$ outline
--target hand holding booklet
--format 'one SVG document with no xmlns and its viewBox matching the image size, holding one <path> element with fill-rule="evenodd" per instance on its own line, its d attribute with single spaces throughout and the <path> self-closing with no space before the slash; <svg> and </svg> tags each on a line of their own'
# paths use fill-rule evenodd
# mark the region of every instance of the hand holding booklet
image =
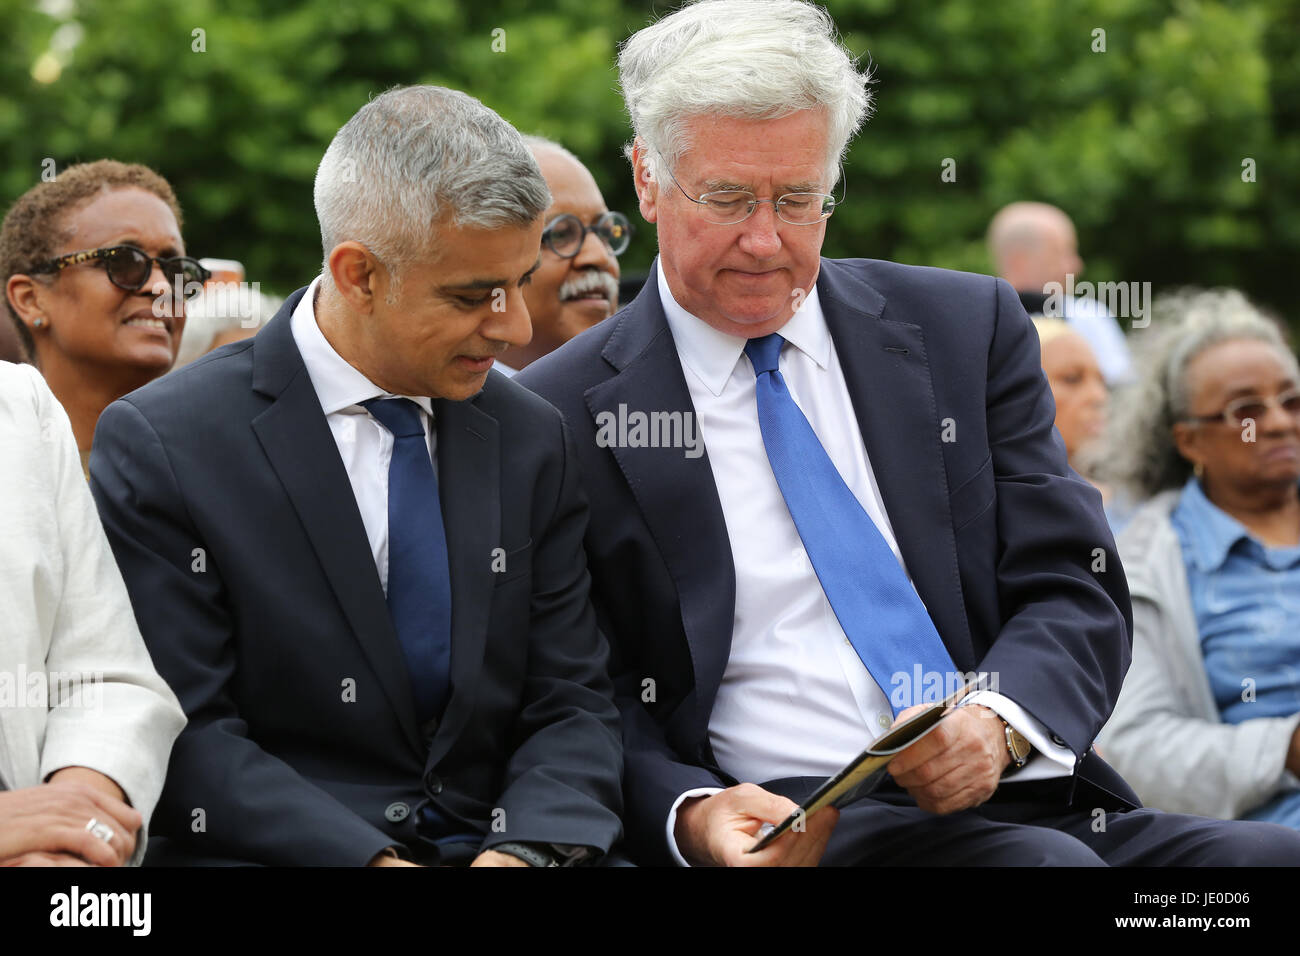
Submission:
<svg viewBox="0 0 1300 956">
<path fill-rule="evenodd" d="M 758 852 L 797 824 L 801 826 L 813 815 L 828 805 L 841 806 L 859 797 L 868 795 L 879 785 L 893 759 L 932 731 L 974 688 L 965 685 L 944 700 L 931 704 L 889 730 L 836 774 L 830 777 L 784 820 L 775 826 L 765 825 L 760 838 L 747 852 Z"/>
</svg>

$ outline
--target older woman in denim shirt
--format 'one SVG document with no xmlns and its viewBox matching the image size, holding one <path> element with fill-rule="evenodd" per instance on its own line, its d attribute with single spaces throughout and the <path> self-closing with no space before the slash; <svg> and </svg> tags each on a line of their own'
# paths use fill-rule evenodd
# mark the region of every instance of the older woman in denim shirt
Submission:
<svg viewBox="0 0 1300 956">
<path fill-rule="evenodd" d="M 1129 581 L 1134 611 L 1134 657 L 1116 708 L 1098 743 L 1147 804 L 1167 810 L 1275 822 L 1300 828 L 1300 600 L 1300 368 L 1276 327 L 1236 292 L 1187 293 L 1165 302 L 1161 312 L 1172 319 L 1156 323 L 1140 384 L 1113 421 L 1112 476 L 1151 498 L 1117 540 Z"/>
</svg>

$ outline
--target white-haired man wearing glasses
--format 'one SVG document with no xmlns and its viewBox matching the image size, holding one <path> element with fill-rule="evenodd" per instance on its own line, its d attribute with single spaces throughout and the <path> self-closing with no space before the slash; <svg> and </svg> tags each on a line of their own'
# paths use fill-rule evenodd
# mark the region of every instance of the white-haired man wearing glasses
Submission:
<svg viewBox="0 0 1300 956">
<path fill-rule="evenodd" d="M 618 66 L 635 137 L 630 151 L 642 216 L 658 226 L 659 260 L 642 293 L 618 315 L 532 365 L 517 379 L 559 406 L 574 432 L 593 515 L 585 543 L 594 573 L 593 599 L 610 643 L 625 737 L 625 824 L 634 856 L 644 862 L 716 865 L 1300 862 L 1300 840 L 1280 826 L 1231 824 L 1142 810 L 1130 788 L 1090 747 L 1115 702 L 1131 653 L 1129 594 L 1097 493 L 1068 469 L 1029 319 L 1005 281 L 873 260 L 824 260 L 819 253 L 837 196 L 839 159 L 871 108 L 866 83 L 822 8 L 795 0 L 702 0 L 638 32 L 623 45 Z M 892 763 L 892 780 L 873 794 L 816 814 L 757 853 L 747 853 L 764 823 L 776 823 L 901 715 L 981 672 L 984 685 L 927 737 Z M 697 426 L 707 453 L 688 454 L 661 422 Z"/>
<path fill-rule="evenodd" d="M 152 657 L 191 719 L 174 749 L 149 861 L 327 865 L 400 864 L 555 865 L 599 859 L 619 835 L 621 752 L 603 639 L 596 626 L 581 543 L 587 519 L 571 443 L 554 408 L 490 369 L 496 356 L 530 336 L 522 289 L 538 262 L 548 189 L 517 131 L 473 97 L 433 86 L 391 89 L 360 109 L 332 140 L 316 174 L 315 199 L 325 255 L 322 275 L 292 295 L 257 337 L 218 351 L 112 405 L 100 420 L 91 465 L 93 489 Z"/>
</svg>

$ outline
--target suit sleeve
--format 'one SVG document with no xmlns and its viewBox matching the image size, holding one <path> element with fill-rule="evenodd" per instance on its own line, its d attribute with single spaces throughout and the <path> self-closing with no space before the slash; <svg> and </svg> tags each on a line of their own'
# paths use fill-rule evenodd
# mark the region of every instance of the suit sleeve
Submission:
<svg viewBox="0 0 1300 956">
<path fill-rule="evenodd" d="M 648 865 L 670 866 L 680 865 L 675 848 L 669 841 L 668 822 L 681 795 L 693 791 L 720 790 L 733 785 L 735 781 L 724 781 L 706 768 L 683 759 L 667 742 L 663 729 L 652 717 L 640 699 L 640 679 L 629 673 L 617 681 L 619 692 L 616 698 L 623 719 L 624 735 L 628 839 L 633 856 Z"/>
<path fill-rule="evenodd" d="M 209 558 L 190 518 L 190 506 L 157 433 L 138 407 L 123 399 L 109 406 L 98 421 L 91 464 L 92 487 L 104 526 L 133 601 L 137 621 L 157 668 L 176 693 L 190 721 L 175 746 L 153 831 L 182 841 L 186 847 L 202 854 L 273 865 L 362 865 L 394 841 L 249 739 L 232 694 L 236 665 L 236 633 L 219 570 Z"/>
<path fill-rule="evenodd" d="M 629 640 L 619 622 L 628 620 L 629 609 L 648 599 L 636 592 L 644 582 L 629 582 L 624 574 L 602 575 L 597 568 L 592 587 L 592 598 L 601 630 L 610 637 L 609 673 L 613 678 L 614 698 L 620 717 L 622 738 L 624 818 L 629 855 L 647 865 L 673 866 L 676 862 L 666 837 L 666 823 L 679 796 L 690 790 L 724 788 L 730 785 L 697 763 L 684 758 L 668 743 L 664 731 L 641 699 L 647 667 L 637 665 L 622 643 Z M 595 436 L 580 399 L 573 391 L 572 370 L 548 360 L 525 368 L 515 380 L 553 403 L 566 416 L 566 430 L 576 429 L 579 439 L 594 446 Z M 596 497 L 604 491 L 600 482 L 583 475 L 583 482 Z M 570 443 L 569 462 L 575 461 Z"/>
<path fill-rule="evenodd" d="M 1054 430 L 1055 404 L 1040 365 L 1035 330 L 1010 286 L 998 279 L 995 284 L 996 319 L 990 348 L 986 406 L 988 436 L 995 478 L 998 549 L 996 576 L 1003 626 L 978 668 L 998 676 L 998 691 L 1021 706 L 1080 758 L 1086 752 L 1115 704 L 1131 656 L 1132 612 L 1123 569 L 1096 490 L 1069 468 L 1062 439 Z"/>
<path fill-rule="evenodd" d="M 582 543 L 587 528 L 588 506 L 577 480 L 572 437 L 556 416 L 556 431 L 562 450 L 558 489 L 553 506 L 534 547 L 527 673 L 515 729 L 515 746 L 506 768 L 500 807 L 504 811 L 505 829 L 490 833 L 482 847 L 510 841 L 592 846 L 605 853 L 621 834 L 622 751 L 618 716 L 607 671 L 608 647 L 590 603 L 590 582 Z"/>
</svg>

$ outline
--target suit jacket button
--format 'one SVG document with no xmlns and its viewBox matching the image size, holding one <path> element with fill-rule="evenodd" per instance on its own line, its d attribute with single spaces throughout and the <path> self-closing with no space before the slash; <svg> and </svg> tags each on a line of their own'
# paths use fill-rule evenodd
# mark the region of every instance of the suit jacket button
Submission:
<svg viewBox="0 0 1300 956">
<path fill-rule="evenodd" d="M 432 795 L 439 795 L 443 789 L 443 783 L 437 775 L 430 771 L 425 776 L 425 782 L 428 792 Z"/>
<path fill-rule="evenodd" d="M 407 804 L 400 802 L 394 802 L 387 807 L 385 811 L 385 816 L 388 821 L 395 823 L 400 822 L 406 818 L 409 814 L 410 810 Z"/>
</svg>

